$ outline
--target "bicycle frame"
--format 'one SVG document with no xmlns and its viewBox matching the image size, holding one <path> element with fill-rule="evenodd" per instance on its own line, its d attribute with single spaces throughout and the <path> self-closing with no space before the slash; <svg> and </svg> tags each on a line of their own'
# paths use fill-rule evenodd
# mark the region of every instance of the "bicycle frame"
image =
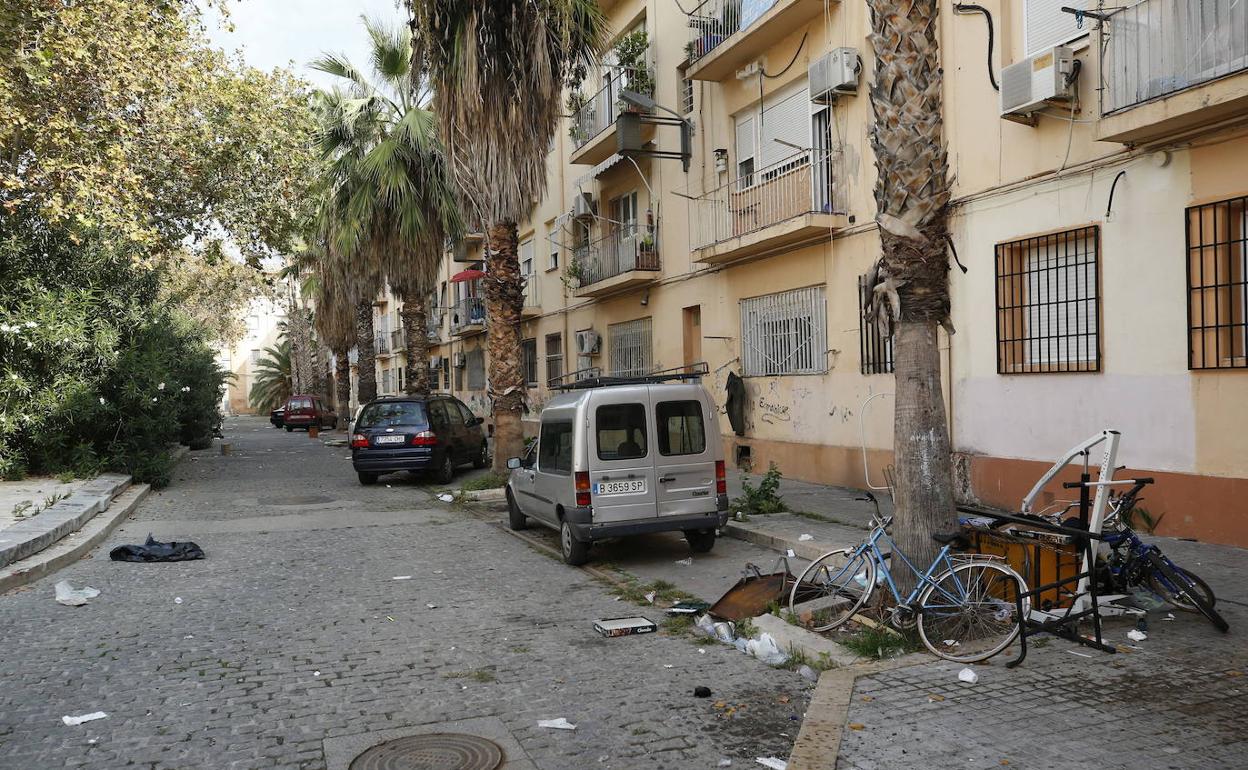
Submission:
<svg viewBox="0 0 1248 770">
<path fill-rule="evenodd" d="M 954 565 L 948 556 L 951 546 L 944 545 L 925 572 L 920 572 L 886 532 L 882 526 L 877 526 L 865 541 L 856 548 L 851 559 L 866 554 L 874 561 L 876 568 L 880 570 L 895 601 L 899 606 L 913 604 L 926 584 L 937 585 L 933 577 L 939 571 L 952 570 Z M 886 539 L 891 548 L 890 554 L 899 557 L 906 566 L 919 580 L 912 592 L 903 600 L 889 569 L 886 558 L 880 549 L 878 544 L 881 539 Z M 965 589 L 960 583 L 955 572 L 954 579 L 959 591 L 965 593 Z"/>
</svg>

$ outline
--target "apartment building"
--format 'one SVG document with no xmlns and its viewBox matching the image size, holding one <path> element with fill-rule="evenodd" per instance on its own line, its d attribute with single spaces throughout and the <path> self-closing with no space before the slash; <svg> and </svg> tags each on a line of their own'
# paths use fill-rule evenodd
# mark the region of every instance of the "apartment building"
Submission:
<svg viewBox="0 0 1248 770">
<path fill-rule="evenodd" d="M 1109 7 L 1077 0 L 982 0 L 990 15 L 941 7 L 947 141 L 953 173 L 952 236 L 962 266 L 951 271 L 955 334 L 941 339 L 959 495 L 1012 509 L 1048 465 L 1071 446 L 1106 427 L 1123 432 L 1119 462 L 1158 479 L 1146 506 L 1162 518 L 1159 532 L 1248 546 L 1248 334 L 1245 241 L 1248 228 L 1248 18 L 1233 0 L 1147 0 Z M 548 192 L 520 230 L 520 258 L 527 281 L 522 348 L 533 415 L 550 396 L 548 381 L 589 367 L 625 375 L 707 361 L 707 386 L 723 404 L 730 373 L 743 377 L 748 406 L 739 432 L 720 418 L 727 458 L 761 473 L 774 461 L 788 477 L 852 486 L 879 485 L 892 458 L 892 361 L 889 341 L 861 322 L 859 281 L 880 254 L 872 194 L 869 19 L 866 4 L 821 0 L 604 0 L 615 38 L 611 50 L 568 101 L 569 117 L 551 145 Z M 489 363 L 481 288 L 470 271 L 483 269 L 482 238 L 474 235 L 450 250 L 431 304 L 431 361 L 439 384 L 487 416 Z M 680 160 L 682 120 L 690 125 L 688 167 Z M 400 379 L 407 360 L 392 352 L 389 366 Z"/>
<path fill-rule="evenodd" d="M 267 351 L 280 343 L 282 334 L 280 328 L 287 316 L 285 308 L 279 301 L 266 297 L 258 297 L 249 302 L 244 320 L 245 330 L 240 339 L 217 347 L 216 363 L 232 375 L 226 384 L 222 397 L 222 411 L 226 414 L 251 414 L 256 411 L 250 405 L 249 396 L 256 379 L 256 367 L 261 360 L 269 357 Z"/>
</svg>

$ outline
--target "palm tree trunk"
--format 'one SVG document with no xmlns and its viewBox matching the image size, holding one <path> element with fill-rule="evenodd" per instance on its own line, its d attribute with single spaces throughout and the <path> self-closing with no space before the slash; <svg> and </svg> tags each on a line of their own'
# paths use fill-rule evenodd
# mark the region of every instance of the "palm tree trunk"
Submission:
<svg viewBox="0 0 1248 770">
<path fill-rule="evenodd" d="M 357 360 L 357 399 L 361 405 L 377 398 L 377 379 L 375 363 L 375 344 L 372 299 L 366 299 L 356 305 Z"/>
<path fill-rule="evenodd" d="M 495 471 L 506 472 L 506 459 L 522 455 L 524 440 L 521 419 L 524 406 L 525 388 L 520 359 L 520 324 L 523 302 L 523 282 L 517 257 L 518 235 L 516 222 L 505 222 L 490 226 L 487 259 L 487 276 L 484 281 L 487 313 L 487 342 L 489 354 L 489 390 L 492 401 L 495 431 L 494 438 L 493 465 Z"/>
<path fill-rule="evenodd" d="M 405 299 L 400 315 L 405 338 L 408 374 L 405 386 L 407 394 L 418 395 L 428 395 L 431 389 L 429 363 L 429 345 L 427 329 L 427 306 L 423 297 L 414 297 L 410 296 Z"/>
<path fill-rule="evenodd" d="M 350 416 L 350 393 L 351 389 L 349 351 L 345 347 L 339 350 L 334 351 L 336 412 L 339 418 L 337 425 L 339 431 L 344 433 L 347 429 L 347 421 Z"/>
<path fill-rule="evenodd" d="M 943 141 L 942 74 L 937 36 L 938 0 L 869 0 L 875 67 L 870 94 L 875 123 L 870 135 L 878 172 L 875 192 L 885 274 L 893 278 L 888 287 L 899 304 L 895 327 L 895 419 L 894 450 L 896 473 L 894 537 L 903 551 L 921 568 L 928 564 L 939 548 L 930 535 L 957 526 L 952 490 L 951 452 L 942 391 L 937 324 L 948 324 L 949 304 L 947 237 L 947 208 L 950 195 L 947 156 Z M 905 591 L 914 585 L 914 578 L 903 570 L 895 573 Z"/>
</svg>

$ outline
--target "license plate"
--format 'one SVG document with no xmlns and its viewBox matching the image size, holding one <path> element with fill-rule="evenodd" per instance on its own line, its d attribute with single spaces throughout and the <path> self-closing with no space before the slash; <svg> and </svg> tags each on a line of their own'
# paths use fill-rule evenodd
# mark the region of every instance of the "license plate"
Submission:
<svg viewBox="0 0 1248 770">
<path fill-rule="evenodd" d="M 594 485 L 594 493 L 598 495 L 613 495 L 645 493 L 646 489 L 645 479 L 637 480 L 602 482 Z"/>
<path fill-rule="evenodd" d="M 406 437 L 401 435 L 387 435 L 383 436 L 380 436 L 375 439 L 375 444 L 402 444 L 406 442 Z"/>
</svg>

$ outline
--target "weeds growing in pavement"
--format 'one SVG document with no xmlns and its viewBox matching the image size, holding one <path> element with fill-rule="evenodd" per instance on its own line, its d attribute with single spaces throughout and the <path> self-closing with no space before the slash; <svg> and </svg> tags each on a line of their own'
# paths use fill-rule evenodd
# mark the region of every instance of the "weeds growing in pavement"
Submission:
<svg viewBox="0 0 1248 770">
<path fill-rule="evenodd" d="M 460 488 L 464 491 L 479 491 L 502 488 L 506 485 L 508 478 L 508 474 L 497 472 L 492 472 L 464 481 Z"/>
<path fill-rule="evenodd" d="M 738 510 L 748 515 L 763 514 L 770 514 L 787 511 L 787 507 L 778 493 L 783 474 L 773 462 L 767 471 L 762 477 L 757 488 L 750 484 L 747 477 L 742 479 L 742 495 L 732 501 L 733 510 Z"/>
<path fill-rule="evenodd" d="M 904 631 L 898 632 L 886 628 L 866 627 L 855 633 L 837 635 L 834 640 L 859 656 L 875 659 L 883 659 L 923 649 L 921 643 L 913 631 Z"/>
</svg>

